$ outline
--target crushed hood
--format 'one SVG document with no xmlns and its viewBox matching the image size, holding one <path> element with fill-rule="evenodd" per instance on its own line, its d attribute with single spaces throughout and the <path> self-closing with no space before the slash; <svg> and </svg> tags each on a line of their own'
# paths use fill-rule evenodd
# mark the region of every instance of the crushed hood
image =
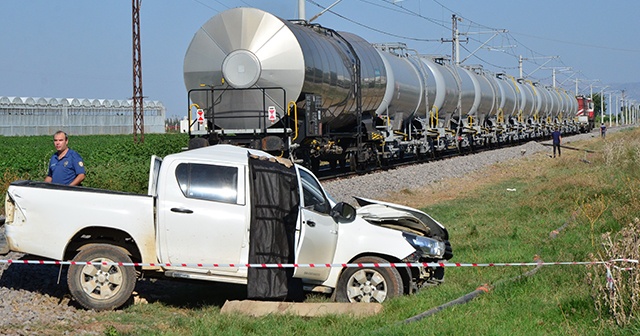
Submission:
<svg viewBox="0 0 640 336">
<path fill-rule="evenodd" d="M 408 212 L 399 210 L 380 204 L 371 204 L 357 209 L 357 213 L 365 220 L 373 224 L 403 231 L 407 231 L 415 234 L 427 236 L 430 235 L 430 229 L 416 217 Z"/>
<path fill-rule="evenodd" d="M 358 197 L 354 197 L 361 207 L 357 209 L 357 213 L 364 219 L 373 224 L 426 236 L 437 236 L 448 241 L 448 232 L 445 227 L 427 214 L 420 210 L 401 205 Z"/>
</svg>

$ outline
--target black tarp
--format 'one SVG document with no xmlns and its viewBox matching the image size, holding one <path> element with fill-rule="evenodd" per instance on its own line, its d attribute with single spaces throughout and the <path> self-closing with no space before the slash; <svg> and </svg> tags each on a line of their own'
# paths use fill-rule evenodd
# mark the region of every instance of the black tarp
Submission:
<svg viewBox="0 0 640 336">
<path fill-rule="evenodd" d="M 250 156 L 249 161 L 251 200 L 251 212 L 249 258 L 249 263 L 267 264 L 280 263 L 294 263 L 294 247 L 295 229 L 298 213 L 299 195 L 295 167 L 288 167 L 274 160 Z M 247 298 L 261 300 L 300 300 L 302 296 L 302 284 L 300 280 L 292 278 L 293 268 L 280 269 L 276 268 L 248 268 Z"/>
</svg>

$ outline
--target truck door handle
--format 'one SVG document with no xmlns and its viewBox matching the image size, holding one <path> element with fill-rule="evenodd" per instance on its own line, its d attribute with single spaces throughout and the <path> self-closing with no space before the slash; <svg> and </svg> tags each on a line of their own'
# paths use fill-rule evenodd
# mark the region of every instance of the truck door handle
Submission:
<svg viewBox="0 0 640 336">
<path fill-rule="evenodd" d="M 306 223 L 308 225 L 311 227 L 315 227 L 316 223 L 315 222 L 311 220 L 307 220 Z"/>
<path fill-rule="evenodd" d="M 193 211 L 189 209 L 179 208 L 171 208 L 172 213 L 173 212 L 182 213 L 190 214 L 194 212 Z"/>
</svg>

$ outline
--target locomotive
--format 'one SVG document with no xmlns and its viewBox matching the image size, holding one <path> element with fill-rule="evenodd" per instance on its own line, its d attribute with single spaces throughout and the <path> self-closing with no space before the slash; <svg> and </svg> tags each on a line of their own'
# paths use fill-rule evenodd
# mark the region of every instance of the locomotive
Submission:
<svg viewBox="0 0 640 336">
<path fill-rule="evenodd" d="M 579 124 L 580 132 L 590 132 L 595 126 L 595 115 L 594 106 L 591 98 L 581 95 L 576 96 L 578 104 L 578 110 L 576 114 Z"/>
<path fill-rule="evenodd" d="M 256 8 L 235 8 L 220 13 L 207 21 L 195 34 L 184 57 L 184 79 L 189 98 L 190 148 L 219 143 L 230 143 L 256 148 L 287 157 L 318 170 L 322 162 L 331 169 L 347 167 L 359 171 L 409 158 L 421 160 L 450 151 L 460 151 L 546 137 L 557 127 L 564 133 L 579 133 L 578 100 L 564 90 L 500 73 L 491 73 L 478 66 L 455 66 L 447 56 L 419 54 L 402 43 L 372 44 L 355 34 L 338 31 L 301 20 L 286 20 Z"/>
</svg>

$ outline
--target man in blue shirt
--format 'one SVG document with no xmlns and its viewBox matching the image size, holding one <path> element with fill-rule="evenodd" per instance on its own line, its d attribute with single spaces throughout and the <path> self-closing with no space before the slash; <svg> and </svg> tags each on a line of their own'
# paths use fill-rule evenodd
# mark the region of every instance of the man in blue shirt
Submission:
<svg viewBox="0 0 640 336">
<path fill-rule="evenodd" d="M 45 178 L 45 182 L 69 185 L 75 186 L 80 184 L 85 178 L 85 170 L 83 161 L 80 155 L 75 151 L 69 148 L 68 147 L 68 137 L 66 133 L 62 131 L 59 131 L 54 134 L 54 144 L 56 151 L 50 159 L 48 172 Z"/>
<path fill-rule="evenodd" d="M 561 149 L 560 151 L 561 144 L 561 133 L 557 127 L 556 127 L 554 131 L 552 132 L 553 146 L 553 156 L 555 159 L 556 155 L 556 150 L 557 148 L 558 156 L 561 156 Z"/>
</svg>

